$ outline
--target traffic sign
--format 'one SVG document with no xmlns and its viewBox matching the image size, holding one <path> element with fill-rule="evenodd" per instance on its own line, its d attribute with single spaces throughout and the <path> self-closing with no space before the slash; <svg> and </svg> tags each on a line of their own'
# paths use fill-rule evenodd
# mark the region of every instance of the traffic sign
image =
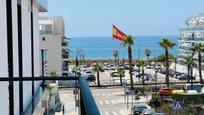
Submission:
<svg viewBox="0 0 204 115">
<path fill-rule="evenodd" d="M 136 95 L 135 94 L 134 90 L 131 90 L 130 94 L 132 95 Z"/>
<path fill-rule="evenodd" d="M 176 110 L 182 110 L 184 105 L 183 101 L 173 101 L 173 109 Z"/>
</svg>

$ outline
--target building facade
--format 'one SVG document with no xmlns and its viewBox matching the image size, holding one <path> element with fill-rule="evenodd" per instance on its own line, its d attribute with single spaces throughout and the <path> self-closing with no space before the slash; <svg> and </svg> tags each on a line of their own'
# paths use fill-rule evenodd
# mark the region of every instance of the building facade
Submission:
<svg viewBox="0 0 204 115">
<path fill-rule="evenodd" d="M 49 17 L 45 14 L 42 14 L 41 13 L 39 22 L 40 26 L 40 46 L 42 50 L 45 50 L 46 54 L 45 58 L 47 58 L 45 62 L 45 64 L 47 68 L 45 71 L 46 76 L 47 75 L 52 75 L 49 73 L 53 72 L 57 72 L 57 75 L 60 76 L 68 76 L 68 60 L 69 56 L 68 47 L 68 38 L 65 37 L 64 26 L 64 21 L 63 17 L 59 16 Z"/>
<path fill-rule="evenodd" d="M 36 77 L 41 75 L 41 71 L 40 52 L 39 35 L 38 12 L 47 12 L 47 0 L 1 0 L 0 7 L 0 47 L 1 45 L 0 52 L 0 77 L 7 77 L 11 78 L 16 77 L 29 77 L 36 76 Z M 13 81 L 7 82 L 0 82 L 0 88 L 1 92 L 0 97 L 0 110 L 1 114 L 8 115 L 8 114 L 12 115 L 13 114 L 18 115 L 23 113 L 26 111 L 32 100 L 39 88 L 40 82 L 29 81 L 25 82 L 11 82 Z"/>
<path fill-rule="evenodd" d="M 203 43 L 204 45 L 204 14 L 199 14 L 198 16 L 190 17 L 186 19 L 186 26 L 185 28 L 181 28 L 180 31 L 179 44 L 178 55 L 180 60 L 183 60 L 183 58 L 189 56 L 193 56 L 194 60 L 197 60 L 198 62 L 198 54 L 196 53 L 193 55 L 193 53 L 191 49 L 194 46 L 199 43 Z M 204 55 L 202 54 L 201 53 L 202 57 L 202 67 L 204 64 Z"/>
</svg>

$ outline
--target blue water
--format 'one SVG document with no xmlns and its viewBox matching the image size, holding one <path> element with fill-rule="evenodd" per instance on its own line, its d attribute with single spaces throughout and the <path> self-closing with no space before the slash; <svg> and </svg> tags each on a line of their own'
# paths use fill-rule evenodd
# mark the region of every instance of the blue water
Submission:
<svg viewBox="0 0 204 115">
<path fill-rule="evenodd" d="M 111 37 L 78 37 L 74 38 L 71 38 L 71 39 L 69 43 L 69 47 L 72 52 L 71 55 L 72 58 L 76 57 L 76 55 L 77 49 L 81 49 L 84 55 L 85 55 L 85 59 L 113 59 L 114 57 L 112 55 L 113 50 L 119 50 L 119 54 L 120 58 L 126 58 L 128 57 L 127 52 L 127 47 L 123 48 L 120 44 L 121 44 L 121 41 L 114 39 Z M 161 48 L 160 47 L 158 43 L 162 38 L 166 37 L 170 38 L 173 42 L 177 43 L 177 36 L 140 36 L 136 37 L 134 46 L 132 46 L 133 56 L 134 59 L 138 58 L 144 58 L 146 59 L 144 52 L 145 49 L 151 49 L 152 53 L 150 57 L 158 56 L 164 53 L 164 50 Z M 177 50 L 178 44 L 174 49 L 170 50 L 171 53 L 175 55 L 177 54 Z"/>
</svg>

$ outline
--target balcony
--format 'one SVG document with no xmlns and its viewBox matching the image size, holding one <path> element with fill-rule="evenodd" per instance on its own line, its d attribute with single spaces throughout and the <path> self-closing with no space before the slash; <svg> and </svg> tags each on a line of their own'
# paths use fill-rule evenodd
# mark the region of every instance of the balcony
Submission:
<svg viewBox="0 0 204 115">
<path fill-rule="evenodd" d="M 48 10 L 48 0 L 36 0 L 36 3 L 39 9 L 39 12 L 47 12 Z"/>
<path fill-rule="evenodd" d="M 78 81 L 77 87 L 76 87 L 79 93 L 78 92 L 79 100 L 79 106 L 78 106 L 80 110 L 79 113 L 79 115 L 100 115 L 100 113 L 90 89 L 88 84 L 87 77 L 79 77 L 71 76 L 67 77 L 57 76 L 53 77 L 23 77 L 22 78 L 16 77 L 10 78 L 6 77 L 2 77 L 0 78 L 0 82 L 9 82 L 9 84 L 13 83 L 16 81 L 23 81 L 21 82 L 30 81 L 43 81 L 41 85 L 42 89 L 43 92 L 45 88 L 47 88 L 45 84 L 47 83 L 44 81 L 53 80 L 59 80 L 68 81 L 73 80 Z M 29 115 L 33 114 L 33 110 L 37 109 L 35 107 L 34 109 L 33 103 L 37 103 L 35 102 L 38 101 L 38 103 L 45 103 L 40 106 L 46 107 L 45 108 L 43 112 L 42 110 L 40 113 L 45 114 L 51 111 L 46 111 L 49 109 L 49 105 L 47 103 L 41 102 L 40 101 L 38 98 L 36 101 L 34 97 L 32 97 L 28 106 L 26 108 L 25 106 L 25 111 L 21 114 L 23 115 Z M 17 105 L 14 105 L 14 92 L 13 92 L 14 87 L 9 87 L 9 114 L 14 114 L 14 109 L 13 107 Z M 39 94 L 34 95 L 35 96 Z M 39 97 L 38 95 L 37 97 Z M 21 101 L 20 103 L 22 103 Z M 20 114 L 22 113 L 18 113 Z"/>
<path fill-rule="evenodd" d="M 54 32 L 51 30 L 40 30 L 39 33 L 40 31 L 40 35 L 45 34 L 52 34 Z"/>
<path fill-rule="evenodd" d="M 62 47 L 67 47 L 68 46 L 68 42 L 62 42 Z"/>
</svg>

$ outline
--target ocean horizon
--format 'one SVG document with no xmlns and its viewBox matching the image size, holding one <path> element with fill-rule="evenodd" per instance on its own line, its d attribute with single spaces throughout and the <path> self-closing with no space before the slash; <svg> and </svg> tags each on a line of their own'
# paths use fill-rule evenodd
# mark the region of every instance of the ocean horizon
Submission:
<svg viewBox="0 0 204 115">
<path fill-rule="evenodd" d="M 120 59 L 123 58 L 127 59 L 128 58 L 127 47 L 122 47 L 121 45 L 121 41 L 114 39 L 110 36 L 111 37 L 74 37 L 70 39 L 69 44 L 69 48 L 71 51 L 70 56 L 71 54 L 71 58 L 75 58 L 77 55 L 77 50 L 79 50 L 82 52 L 80 53 L 84 55 L 85 60 L 90 59 L 114 59 L 114 58 L 112 54 L 113 50 L 118 50 L 119 52 L 119 57 Z M 177 44 L 179 43 L 177 42 L 178 36 L 174 35 L 176 36 L 138 36 L 136 37 L 134 45 L 132 47 L 132 53 L 133 59 L 136 59 L 141 58 L 145 59 L 147 58 L 145 54 L 144 53 L 145 49 L 149 49 L 151 50 L 151 54 L 150 58 L 154 58 L 154 56 L 156 57 L 164 53 L 164 50 L 158 45 L 159 41 L 163 38 L 169 38 L 174 42 Z M 176 56 L 177 56 L 177 53 L 178 45 L 176 47 L 170 50 L 170 53 Z"/>
</svg>

